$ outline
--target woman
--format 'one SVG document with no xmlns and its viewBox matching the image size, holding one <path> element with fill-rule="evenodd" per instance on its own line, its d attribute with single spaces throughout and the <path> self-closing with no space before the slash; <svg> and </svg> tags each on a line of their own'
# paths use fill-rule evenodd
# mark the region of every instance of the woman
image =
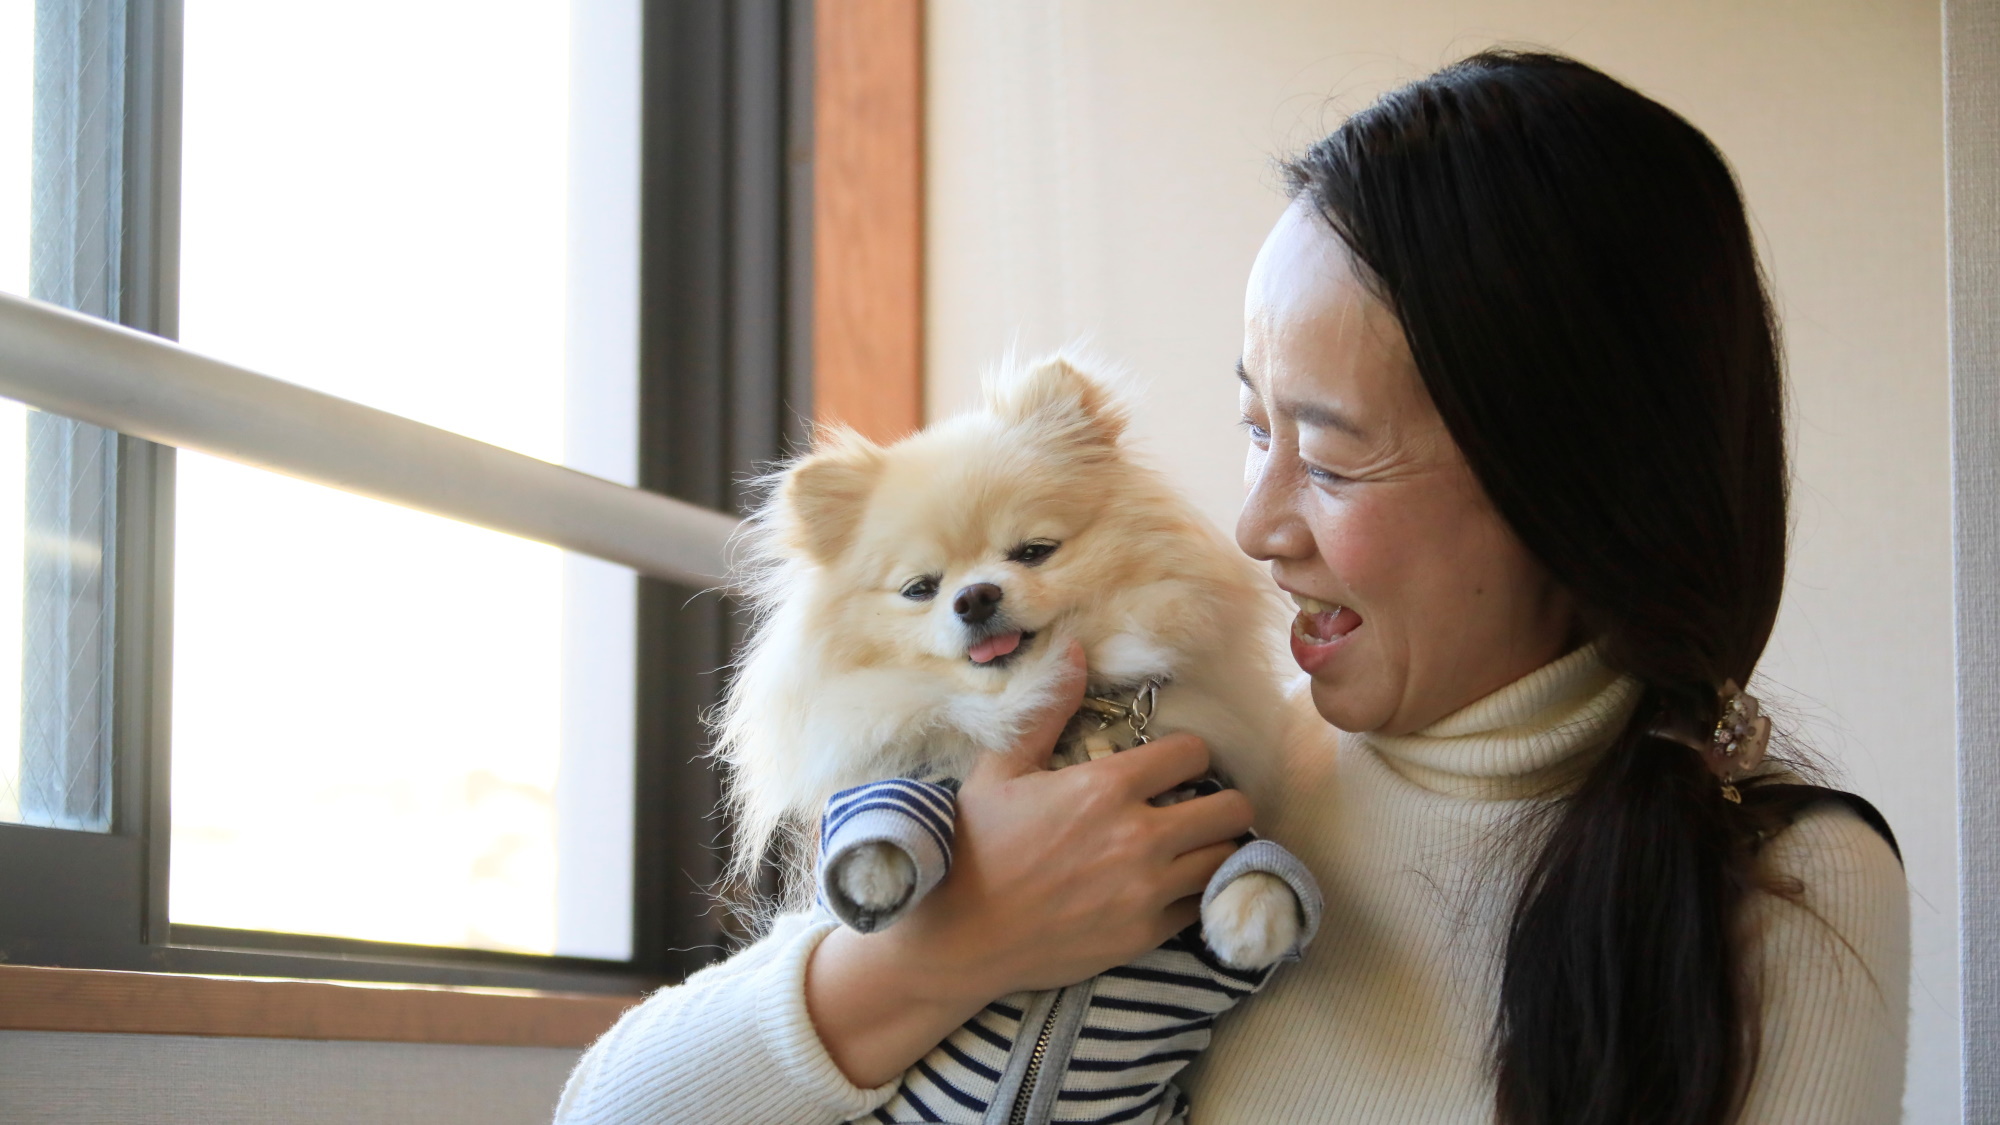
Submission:
<svg viewBox="0 0 2000 1125">
<path fill-rule="evenodd" d="M 1908 951 L 1903 879 L 1886 835 L 1829 791 L 1762 780 L 1708 741 L 1767 642 L 1783 585 L 1786 473 L 1778 347 L 1740 200 L 1725 164 L 1698 130 L 1591 68 L 1559 57 L 1486 53 L 1384 97 L 1290 167 L 1295 200 L 1261 250 L 1249 287 L 1241 380 L 1251 448 L 1239 541 L 1302 603 L 1293 643 L 1316 714 L 1286 745 L 1278 789 L 1254 795 L 1264 828 L 1311 865 L 1327 895 L 1326 921 L 1307 957 L 1225 1020 L 1184 1081 L 1201 1122 L 1815 1123 L 1892 1121 L 1900 1103 Z M 875 936 L 783 919 L 762 942 L 638 1008 L 586 1056 L 566 1093 L 561 1121 L 835 1122 L 872 1111 L 904 1069 L 993 997 L 1080 980 L 1148 949 L 1193 917 L 1169 865 L 1240 832 L 1244 816 L 1227 794 L 1157 810 L 1144 803 L 1153 786 L 1201 772 L 1206 753 L 1181 737 L 1057 773 L 1038 770 L 1066 708 L 1011 756 L 989 761 L 961 793 L 957 867 L 905 923 Z"/>
</svg>

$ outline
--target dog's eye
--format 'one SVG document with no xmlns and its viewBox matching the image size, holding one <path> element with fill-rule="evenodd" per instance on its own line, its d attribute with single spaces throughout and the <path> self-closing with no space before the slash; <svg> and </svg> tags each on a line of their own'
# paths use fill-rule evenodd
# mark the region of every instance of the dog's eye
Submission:
<svg viewBox="0 0 2000 1125">
<path fill-rule="evenodd" d="M 926 601 L 932 599 L 938 591 L 938 579 L 931 576 L 924 576 L 909 581 L 899 590 L 902 596 L 911 600 Z"/>
<path fill-rule="evenodd" d="M 1009 560 L 1030 566 L 1038 565 L 1054 553 L 1060 545 L 1057 541 L 1043 539 L 1037 539 L 1024 542 L 1012 550 L 1007 556 Z"/>
</svg>

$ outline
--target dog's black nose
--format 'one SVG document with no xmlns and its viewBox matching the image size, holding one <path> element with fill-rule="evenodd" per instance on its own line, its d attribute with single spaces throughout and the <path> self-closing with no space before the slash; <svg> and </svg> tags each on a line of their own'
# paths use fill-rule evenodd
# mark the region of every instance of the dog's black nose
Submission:
<svg viewBox="0 0 2000 1125">
<path fill-rule="evenodd" d="M 953 603 L 954 613 L 967 624 L 972 625 L 983 623 L 993 616 L 1004 595 L 1000 587 L 991 583 L 977 583 L 963 588 L 956 593 Z"/>
</svg>

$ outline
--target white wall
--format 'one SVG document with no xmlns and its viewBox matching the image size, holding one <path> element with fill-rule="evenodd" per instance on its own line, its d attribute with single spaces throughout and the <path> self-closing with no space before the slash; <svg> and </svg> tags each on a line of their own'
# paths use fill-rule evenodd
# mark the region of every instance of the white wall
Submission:
<svg viewBox="0 0 2000 1125">
<path fill-rule="evenodd" d="M 1927 1 L 1682 0 L 1674 5 L 1546 0 L 1454 4 L 1445 0 L 1089 0 L 932 0 L 929 7 L 928 396 L 933 417 L 966 404 L 979 371 L 1011 342 L 1039 351 L 1084 334 L 1150 386 L 1136 429 L 1217 520 L 1231 524 L 1239 502 L 1241 439 L 1233 425 L 1242 282 L 1265 231 L 1283 206 L 1269 159 L 1307 144 L 1383 88 L 1500 40 L 1555 46 L 1602 67 L 1686 114 L 1713 137 L 1740 173 L 1786 323 L 1794 393 L 1797 540 L 1785 610 L 1764 668 L 1764 694 L 1790 705 L 1812 742 L 1844 770 L 1847 784 L 1880 804 L 1902 838 L 1912 881 L 1915 965 L 1908 1121 L 1957 1122 L 1956 913 L 1949 470 L 1938 7 Z"/>
<path fill-rule="evenodd" d="M 15 1125 L 400 1125 L 543 1125 L 550 1119 L 565 1078 L 581 1052 L 570 1049 L 0 1031 L 0 1120 Z"/>
</svg>

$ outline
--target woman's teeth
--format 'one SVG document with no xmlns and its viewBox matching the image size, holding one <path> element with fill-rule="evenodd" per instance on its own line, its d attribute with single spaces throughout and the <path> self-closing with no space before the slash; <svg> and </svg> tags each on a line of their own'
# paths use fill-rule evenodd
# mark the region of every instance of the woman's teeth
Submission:
<svg viewBox="0 0 2000 1125">
<path fill-rule="evenodd" d="M 1323 602 L 1301 594 L 1291 593 L 1291 597 L 1297 607 L 1302 613 L 1315 614 L 1337 614 L 1342 607 Z"/>
<path fill-rule="evenodd" d="M 1335 631 L 1335 622 L 1343 611 L 1343 607 L 1294 593 L 1292 597 L 1299 611 L 1294 620 L 1292 627 L 1293 636 L 1307 644 L 1318 645 L 1328 644 L 1339 638 Z"/>
</svg>

